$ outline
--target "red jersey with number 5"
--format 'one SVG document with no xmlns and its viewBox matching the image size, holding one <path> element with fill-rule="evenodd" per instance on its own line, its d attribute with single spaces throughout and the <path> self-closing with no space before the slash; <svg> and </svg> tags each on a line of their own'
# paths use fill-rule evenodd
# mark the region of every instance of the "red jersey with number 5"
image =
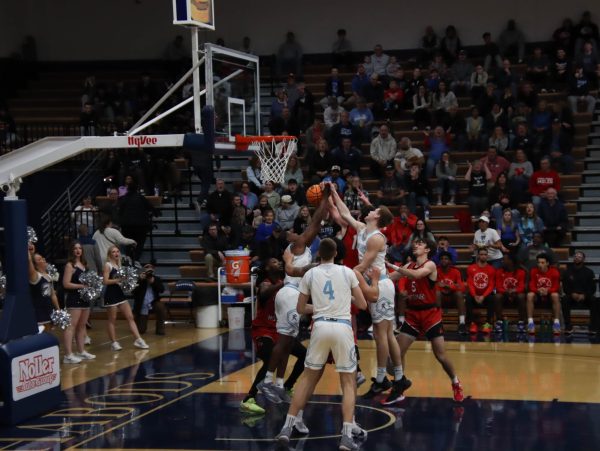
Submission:
<svg viewBox="0 0 600 451">
<path fill-rule="evenodd" d="M 405 285 L 405 289 L 407 292 L 407 305 L 412 306 L 427 305 L 436 304 L 436 292 L 435 288 L 436 282 L 432 280 L 428 276 L 423 278 L 417 279 L 407 278 Z M 424 266 L 429 260 L 427 260 L 422 266 L 415 262 L 409 264 L 408 269 L 418 269 Z"/>
</svg>

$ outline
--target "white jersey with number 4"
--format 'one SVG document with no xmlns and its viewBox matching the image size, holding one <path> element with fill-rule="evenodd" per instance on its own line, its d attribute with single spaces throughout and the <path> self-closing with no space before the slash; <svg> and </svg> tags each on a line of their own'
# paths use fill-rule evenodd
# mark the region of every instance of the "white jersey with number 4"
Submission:
<svg viewBox="0 0 600 451">
<path fill-rule="evenodd" d="M 358 280 L 353 271 L 349 268 L 344 266 L 331 263 L 326 263 L 313 268 L 308 271 L 301 280 L 299 288 L 300 292 L 311 297 L 314 311 L 313 316 L 313 320 L 322 317 L 350 320 L 351 293 L 352 289 L 358 286 Z"/>
<path fill-rule="evenodd" d="M 367 250 L 367 243 L 370 238 L 376 235 L 381 235 L 386 242 L 386 237 L 380 230 L 376 230 L 368 233 L 366 228 L 364 228 L 359 232 L 357 234 L 357 249 L 359 257 L 359 261 L 362 261 Z M 377 268 L 382 274 L 386 274 L 385 259 L 386 252 L 387 250 L 387 246 L 383 246 L 383 249 L 378 252 L 371 266 Z"/>
<path fill-rule="evenodd" d="M 310 248 L 306 247 L 303 253 L 299 255 L 293 255 L 292 266 L 296 268 L 302 268 L 312 263 L 312 254 Z M 301 277 L 293 277 L 286 274 L 284 281 L 284 285 L 291 285 L 297 287 L 300 283 Z"/>
</svg>

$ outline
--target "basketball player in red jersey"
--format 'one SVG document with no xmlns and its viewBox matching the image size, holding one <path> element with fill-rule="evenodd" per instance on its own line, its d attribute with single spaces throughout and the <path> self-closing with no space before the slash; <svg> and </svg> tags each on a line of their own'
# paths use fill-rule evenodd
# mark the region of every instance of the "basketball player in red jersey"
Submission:
<svg viewBox="0 0 600 451">
<path fill-rule="evenodd" d="M 404 285 L 407 293 L 406 304 L 405 321 L 402 325 L 397 339 L 400 346 L 402 355 L 403 367 L 406 353 L 414 341 L 423 333 L 430 341 L 434 355 L 450 378 L 452 383 L 453 397 L 456 402 L 462 402 L 464 398 L 463 389 L 451 363 L 446 354 L 443 334 L 442 313 L 436 299 L 437 269 L 435 263 L 428 259 L 429 253 L 435 249 L 434 242 L 430 244 L 421 240 L 414 240 L 413 245 L 413 254 L 416 260 L 403 267 L 397 268 L 397 272 L 408 279 Z"/>
</svg>

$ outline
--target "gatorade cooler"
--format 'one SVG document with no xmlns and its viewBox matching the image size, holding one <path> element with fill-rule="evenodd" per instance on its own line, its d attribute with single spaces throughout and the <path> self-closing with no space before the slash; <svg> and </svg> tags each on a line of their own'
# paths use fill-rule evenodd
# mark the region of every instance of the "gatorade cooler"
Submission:
<svg viewBox="0 0 600 451">
<path fill-rule="evenodd" d="M 250 252 L 246 250 L 237 250 L 233 251 L 226 251 L 224 252 L 226 263 L 226 275 L 228 283 L 246 283 L 250 281 Z"/>
</svg>

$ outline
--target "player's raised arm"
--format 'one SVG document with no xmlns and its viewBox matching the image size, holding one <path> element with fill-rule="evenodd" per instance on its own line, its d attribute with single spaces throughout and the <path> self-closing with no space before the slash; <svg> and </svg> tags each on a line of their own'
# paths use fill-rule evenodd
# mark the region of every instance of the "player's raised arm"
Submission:
<svg viewBox="0 0 600 451">
<path fill-rule="evenodd" d="M 339 195 L 336 190 L 331 190 L 333 199 L 336 207 L 341 217 L 345 221 L 351 226 L 358 231 L 365 227 L 365 224 L 358 221 L 352 216 L 349 209 Z"/>
<path fill-rule="evenodd" d="M 284 269 L 286 274 L 291 277 L 303 277 L 306 272 L 317 265 L 316 263 L 307 265 L 303 267 L 293 267 L 293 255 L 290 248 L 286 248 L 286 249 L 283 255 Z"/>
<path fill-rule="evenodd" d="M 368 240 L 367 244 L 367 248 L 362 260 L 354 269 L 364 273 L 368 270 L 376 258 L 378 253 L 382 250 L 383 246 L 386 244 L 384 236 L 379 234 L 373 236 Z"/>
<path fill-rule="evenodd" d="M 331 193 L 330 185 L 326 184 L 323 189 L 322 199 L 306 229 L 302 233 L 293 244 L 294 247 L 298 247 L 302 249 L 306 246 L 309 246 L 313 242 L 320 230 L 321 222 L 325 219 L 328 208 L 328 200 Z"/>
</svg>

